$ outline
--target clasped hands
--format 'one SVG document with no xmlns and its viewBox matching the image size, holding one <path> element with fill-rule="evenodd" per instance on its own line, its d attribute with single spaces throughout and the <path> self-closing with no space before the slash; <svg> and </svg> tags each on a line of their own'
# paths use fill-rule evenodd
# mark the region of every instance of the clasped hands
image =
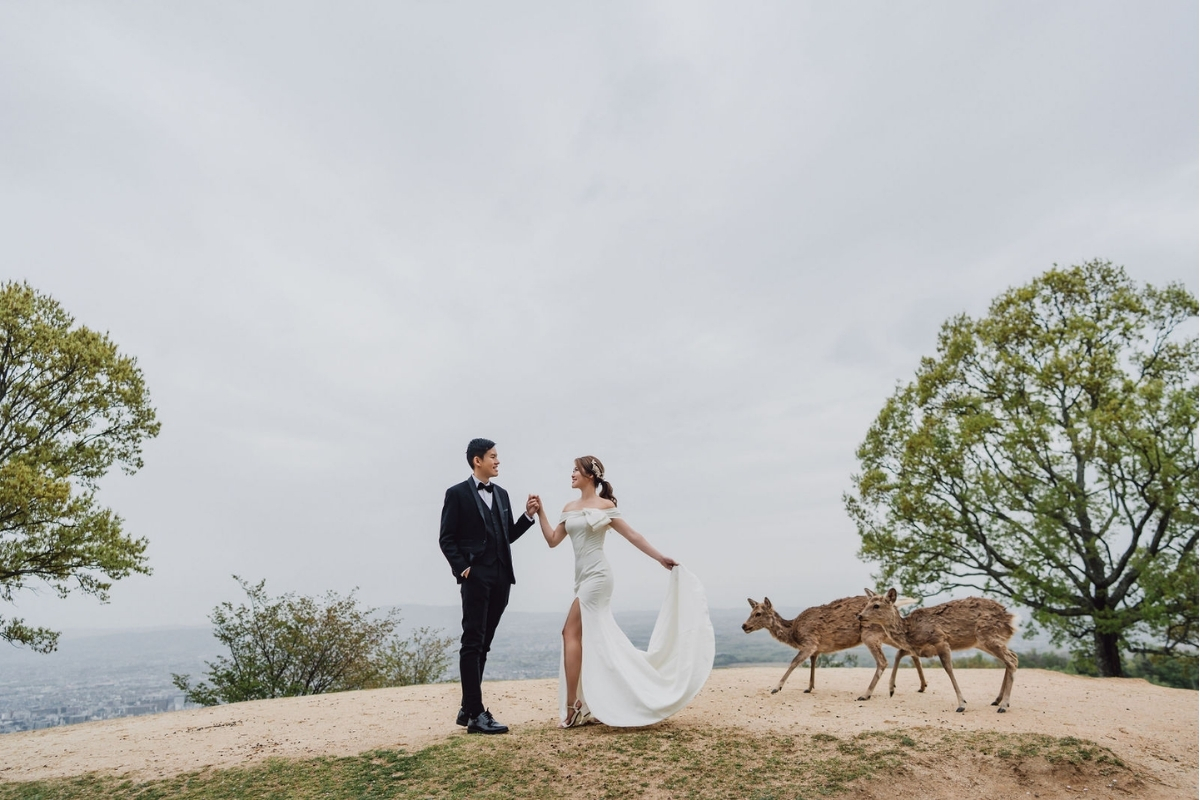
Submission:
<svg viewBox="0 0 1200 800">
<path fill-rule="evenodd" d="M 526 505 L 526 514 L 531 518 L 535 517 L 540 509 L 540 497 L 531 493 L 528 497 Z M 469 578 L 470 566 L 461 573 L 461 577 L 465 579 Z"/>
</svg>

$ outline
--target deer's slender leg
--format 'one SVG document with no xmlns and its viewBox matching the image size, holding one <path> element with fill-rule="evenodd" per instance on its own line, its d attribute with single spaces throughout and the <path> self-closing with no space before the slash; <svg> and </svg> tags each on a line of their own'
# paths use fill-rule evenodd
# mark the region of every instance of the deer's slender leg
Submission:
<svg viewBox="0 0 1200 800">
<path fill-rule="evenodd" d="M 816 649 L 816 645 L 808 645 L 801 648 L 787 669 L 776 687 L 771 690 L 772 694 L 779 692 L 790 675 L 795 669 L 807 659 L 811 657 L 815 657 Z"/>
<path fill-rule="evenodd" d="M 978 647 L 994 657 L 998 658 L 1001 662 L 1005 664 L 1005 674 L 1003 678 L 999 693 L 994 701 L 990 704 L 997 707 L 1004 697 L 1005 687 L 1008 681 L 1008 666 L 1005 659 L 998 653 L 995 647 L 990 644 L 981 642 Z"/>
<path fill-rule="evenodd" d="M 1018 660 L 1017 656 L 1002 643 L 998 642 L 981 643 L 980 648 L 1002 661 L 1005 666 L 1005 673 L 1001 686 L 1000 693 L 992 705 L 998 706 L 998 713 L 1005 713 L 1008 708 Z"/>
<path fill-rule="evenodd" d="M 918 692 L 923 693 L 927 687 L 927 683 L 923 673 L 923 669 L 920 660 L 916 654 L 905 650 L 901 649 L 897 651 L 891 675 L 889 686 L 889 696 L 894 696 L 896 684 L 897 671 L 902 660 L 905 656 L 911 657 L 919 679 L 920 685 Z"/>
<path fill-rule="evenodd" d="M 923 673 L 923 669 L 919 657 L 914 653 L 910 653 L 914 665 L 919 678 L 920 686 L 918 690 L 919 693 L 923 693 L 927 687 L 927 683 Z"/>
<path fill-rule="evenodd" d="M 998 709 L 998 713 L 1005 713 L 1010 705 L 1011 693 L 1019 660 L 1017 655 L 1005 648 L 1005 653 L 1009 656 L 1005 660 L 1006 668 L 1005 681 L 1002 685 L 1003 696 Z"/>
<path fill-rule="evenodd" d="M 883 672 L 887 665 L 887 661 L 885 657 L 878 641 L 864 637 L 863 642 L 867 647 L 876 663 L 876 670 L 868 688 L 864 694 L 856 699 L 863 701 L 870 699 Z"/>
<path fill-rule="evenodd" d="M 966 702 L 957 683 L 953 670 L 951 651 L 948 644 L 944 641 L 937 645 L 938 654 L 944 669 L 949 677 L 956 694 L 958 703 L 957 712 L 963 712 L 965 709 Z"/>
<path fill-rule="evenodd" d="M 815 675 L 817 666 L 817 662 L 820 654 L 815 652 L 810 657 L 810 682 L 807 689 L 804 690 L 804 693 L 811 693 L 815 687 Z"/>
<path fill-rule="evenodd" d="M 907 655 L 909 655 L 908 651 L 902 649 L 898 649 L 894 661 L 889 683 L 889 696 L 894 696 L 896 685 L 897 672 L 902 659 Z M 922 683 L 924 683 L 922 674 Z"/>
</svg>

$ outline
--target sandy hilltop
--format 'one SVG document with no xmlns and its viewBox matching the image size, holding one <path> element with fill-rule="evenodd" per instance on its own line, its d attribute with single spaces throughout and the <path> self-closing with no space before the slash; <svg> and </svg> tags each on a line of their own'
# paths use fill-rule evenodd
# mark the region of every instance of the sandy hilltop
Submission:
<svg viewBox="0 0 1200 800">
<path fill-rule="evenodd" d="M 715 670 L 698 698 L 683 712 L 660 725 L 723 727 L 762 733 L 853 735 L 871 729 L 928 728 L 959 731 L 1029 732 L 1089 739 L 1110 749 L 1133 769 L 1139 779 L 1135 788 L 1069 786 L 1066 778 L 1043 777 L 1039 797 L 1112 796 L 1148 798 L 1196 798 L 1198 777 L 1198 700 L 1196 691 L 1162 688 L 1134 679 L 1091 679 L 1039 670 L 1019 671 L 1011 711 L 1000 716 L 989 704 L 1000 684 L 998 670 L 960 670 L 956 672 L 969 703 L 966 713 L 955 713 L 953 691 L 941 670 L 928 670 L 931 685 L 924 695 L 915 692 L 915 674 L 903 671 L 896 697 L 887 697 L 885 676 L 880 693 L 867 703 L 854 700 L 870 680 L 871 670 L 860 668 L 819 670 L 816 693 L 804 695 L 801 669 L 780 695 L 768 692 L 781 673 L 779 666 Z M 303 758 L 321 755 L 349 755 L 379 748 L 417 749 L 464 733 L 453 725 L 458 685 L 438 684 L 254 702 L 8 734 L 0 742 L 0 780 L 22 781 L 95 772 L 143 779 L 250 763 L 270 757 Z M 551 725 L 556 717 L 556 686 L 553 680 L 487 682 L 484 695 L 497 716 L 514 727 Z M 1011 785 L 995 785 L 995 775 L 944 774 L 920 793 L 926 798 L 1024 796 L 1028 777 L 1011 776 Z"/>
</svg>

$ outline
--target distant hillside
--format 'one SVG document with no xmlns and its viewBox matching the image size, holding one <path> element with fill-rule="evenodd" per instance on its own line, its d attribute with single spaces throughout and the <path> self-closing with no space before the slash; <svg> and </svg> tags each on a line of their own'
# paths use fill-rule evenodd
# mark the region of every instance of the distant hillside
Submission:
<svg viewBox="0 0 1200 800">
<path fill-rule="evenodd" d="M 49 727 L 87 720 L 152 713 L 182 707 L 183 698 L 171 683 L 171 673 L 202 675 L 206 663 L 224 651 L 207 626 L 118 631 L 65 631 L 58 652 L 44 655 L 13 647 L 0 647 L 0 732 Z M 487 679 L 504 680 L 557 677 L 562 612 L 507 612 L 498 631 L 488 663 Z M 748 613 L 745 609 L 710 609 L 716 640 L 716 667 L 756 664 L 787 664 L 796 651 L 773 640 L 765 630 L 746 635 L 740 628 Z M 456 639 L 462 613 L 456 606 L 402 606 L 402 636 L 417 627 L 439 628 Z M 657 611 L 617 612 L 616 619 L 636 646 L 644 648 L 649 641 Z M 1043 640 L 1015 642 L 1017 651 L 1050 649 Z M 841 655 L 855 655 L 859 666 L 872 665 L 868 651 L 860 647 Z M 457 679 L 457 659 L 452 657 L 447 679 Z"/>
<path fill-rule="evenodd" d="M 556 612 L 513 612 L 506 613 L 498 630 L 488 662 L 488 677 L 492 679 L 513 679 L 555 677 L 558 673 L 560 635 L 564 614 Z M 764 630 L 747 635 L 740 629 L 748 614 L 738 609 L 709 609 L 716 640 L 715 665 L 787 663 L 795 656 L 794 650 L 773 640 Z M 442 629 L 457 636 L 462 612 L 456 607 L 407 606 L 402 609 L 404 630 L 426 626 Z M 615 613 L 616 621 L 638 648 L 646 648 L 657 616 L 657 611 L 627 611 Z M 452 677 L 457 677 L 457 664 L 451 664 Z"/>
<path fill-rule="evenodd" d="M 564 614 L 559 612 L 525 612 L 511 611 L 506 613 L 498 631 L 488 663 L 488 676 L 491 680 L 554 677 L 558 675 L 559 643 Z M 787 664 L 797 651 L 776 641 L 764 630 L 746 634 L 740 629 L 748 615 L 748 608 L 709 609 L 716 640 L 715 667 L 755 664 Z M 422 626 L 439 628 L 457 636 L 462 612 L 457 607 L 412 605 L 401 608 L 404 632 Z M 613 614 L 618 623 L 637 647 L 647 647 L 657 611 L 626 611 Z M 1055 650 L 1044 635 L 1028 640 L 1016 637 L 1012 648 L 1020 653 L 1035 649 L 1042 652 Z M 866 647 L 858 647 L 838 655 L 856 657 L 859 666 L 871 666 L 873 662 Z M 457 679 L 457 664 L 451 664 L 451 675 Z M 885 647 L 885 653 L 890 657 L 893 650 Z"/>
</svg>

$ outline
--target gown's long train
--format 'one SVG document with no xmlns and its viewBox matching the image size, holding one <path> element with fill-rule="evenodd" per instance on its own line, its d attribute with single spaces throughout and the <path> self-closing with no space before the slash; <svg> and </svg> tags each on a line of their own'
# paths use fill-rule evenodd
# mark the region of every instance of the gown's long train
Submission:
<svg viewBox="0 0 1200 800">
<path fill-rule="evenodd" d="M 608 725 L 626 727 L 647 725 L 658 722 L 684 708 L 702 688 L 711 670 L 715 651 L 715 641 L 703 587 L 693 573 L 679 565 L 671 570 L 666 597 L 658 615 L 646 652 L 636 649 L 616 623 L 610 606 L 613 584 L 612 573 L 602 547 L 612 518 L 620 516 L 616 508 L 572 510 L 561 515 L 573 546 L 575 558 L 575 592 L 579 600 L 582 626 L 582 667 L 578 694 L 595 718 Z M 560 652 L 560 719 L 567 715 L 565 667 Z"/>
</svg>

